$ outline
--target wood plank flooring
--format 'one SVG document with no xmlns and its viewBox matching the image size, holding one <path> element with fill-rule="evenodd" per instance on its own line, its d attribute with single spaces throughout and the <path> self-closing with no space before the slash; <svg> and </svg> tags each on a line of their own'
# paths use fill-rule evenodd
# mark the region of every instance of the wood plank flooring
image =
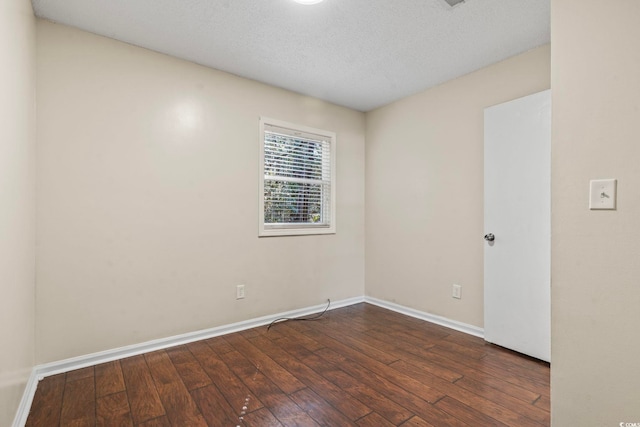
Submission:
<svg viewBox="0 0 640 427">
<path fill-rule="evenodd" d="M 550 425 L 549 365 L 490 344 L 468 335 L 367 304 L 360 304 L 327 312 L 321 320 L 310 322 L 288 322 L 276 324 L 268 331 L 262 327 L 48 377 L 39 383 L 26 426 L 177 426 L 348 426 L 371 427 L 398 426 L 410 427 L 500 426 L 537 427 Z"/>
</svg>

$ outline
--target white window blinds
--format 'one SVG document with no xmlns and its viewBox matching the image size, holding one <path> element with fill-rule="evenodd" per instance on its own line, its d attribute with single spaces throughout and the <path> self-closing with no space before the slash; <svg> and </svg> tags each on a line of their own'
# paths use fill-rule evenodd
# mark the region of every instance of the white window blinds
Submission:
<svg viewBox="0 0 640 427">
<path fill-rule="evenodd" d="M 334 232 L 333 210 L 334 174 L 333 168 L 334 138 L 330 132 L 319 131 L 315 133 L 307 128 L 298 127 L 273 121 L 263 121 L 262 126 L 262 228 L 263 234 L 314 234 L 325 228 L 328 232 Z M 276 230 L 299 230 L 292 233 L 280 232 Z"/>
</svg>

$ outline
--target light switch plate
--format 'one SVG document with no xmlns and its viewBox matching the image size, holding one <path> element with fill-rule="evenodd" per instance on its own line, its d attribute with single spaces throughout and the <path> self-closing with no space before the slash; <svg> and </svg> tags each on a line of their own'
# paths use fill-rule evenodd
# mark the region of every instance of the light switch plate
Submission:
<svg viewBox="0 0 640 427">
<path fill-rule="evenodd" d="M 617 179 L 602 179 L 598 180 L 590 180 L 590 199 L 589 208 L 592 210 L 615 210 L 616 207 Z"/>
</svg>

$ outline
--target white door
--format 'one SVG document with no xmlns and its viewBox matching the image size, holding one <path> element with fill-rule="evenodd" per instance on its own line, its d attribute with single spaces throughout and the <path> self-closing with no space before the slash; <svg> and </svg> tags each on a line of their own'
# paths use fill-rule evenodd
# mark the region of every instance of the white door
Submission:
<svg viewBox="0 0 640 427">
<path fill-rule="evenodd" d="M 550 361 L 550 167 L 551 107 L 550 90 L 485 109 L 484 120 L 484 224 L 485 228 L 484 269 L 484 324 L 485 340 L 546 361 Z"/>
</svg>

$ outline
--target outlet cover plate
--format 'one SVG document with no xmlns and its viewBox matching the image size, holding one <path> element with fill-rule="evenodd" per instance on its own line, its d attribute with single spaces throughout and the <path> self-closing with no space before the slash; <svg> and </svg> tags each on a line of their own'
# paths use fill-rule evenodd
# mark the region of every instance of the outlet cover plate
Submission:
<svg viewBox="0 0 640 427">
<path fill-rule="evenodd" d="M 245 297 L 245 285 L 237 285 L 237 292 L 236 299 L 244 299 Z"/>
<path fill-rule="evenodd" d="M 452 297 L 457 299 L 461 299 L 461 286 L 457 284 L 454 284 L 453 286 L 452 293 Z"/>
</svg>

